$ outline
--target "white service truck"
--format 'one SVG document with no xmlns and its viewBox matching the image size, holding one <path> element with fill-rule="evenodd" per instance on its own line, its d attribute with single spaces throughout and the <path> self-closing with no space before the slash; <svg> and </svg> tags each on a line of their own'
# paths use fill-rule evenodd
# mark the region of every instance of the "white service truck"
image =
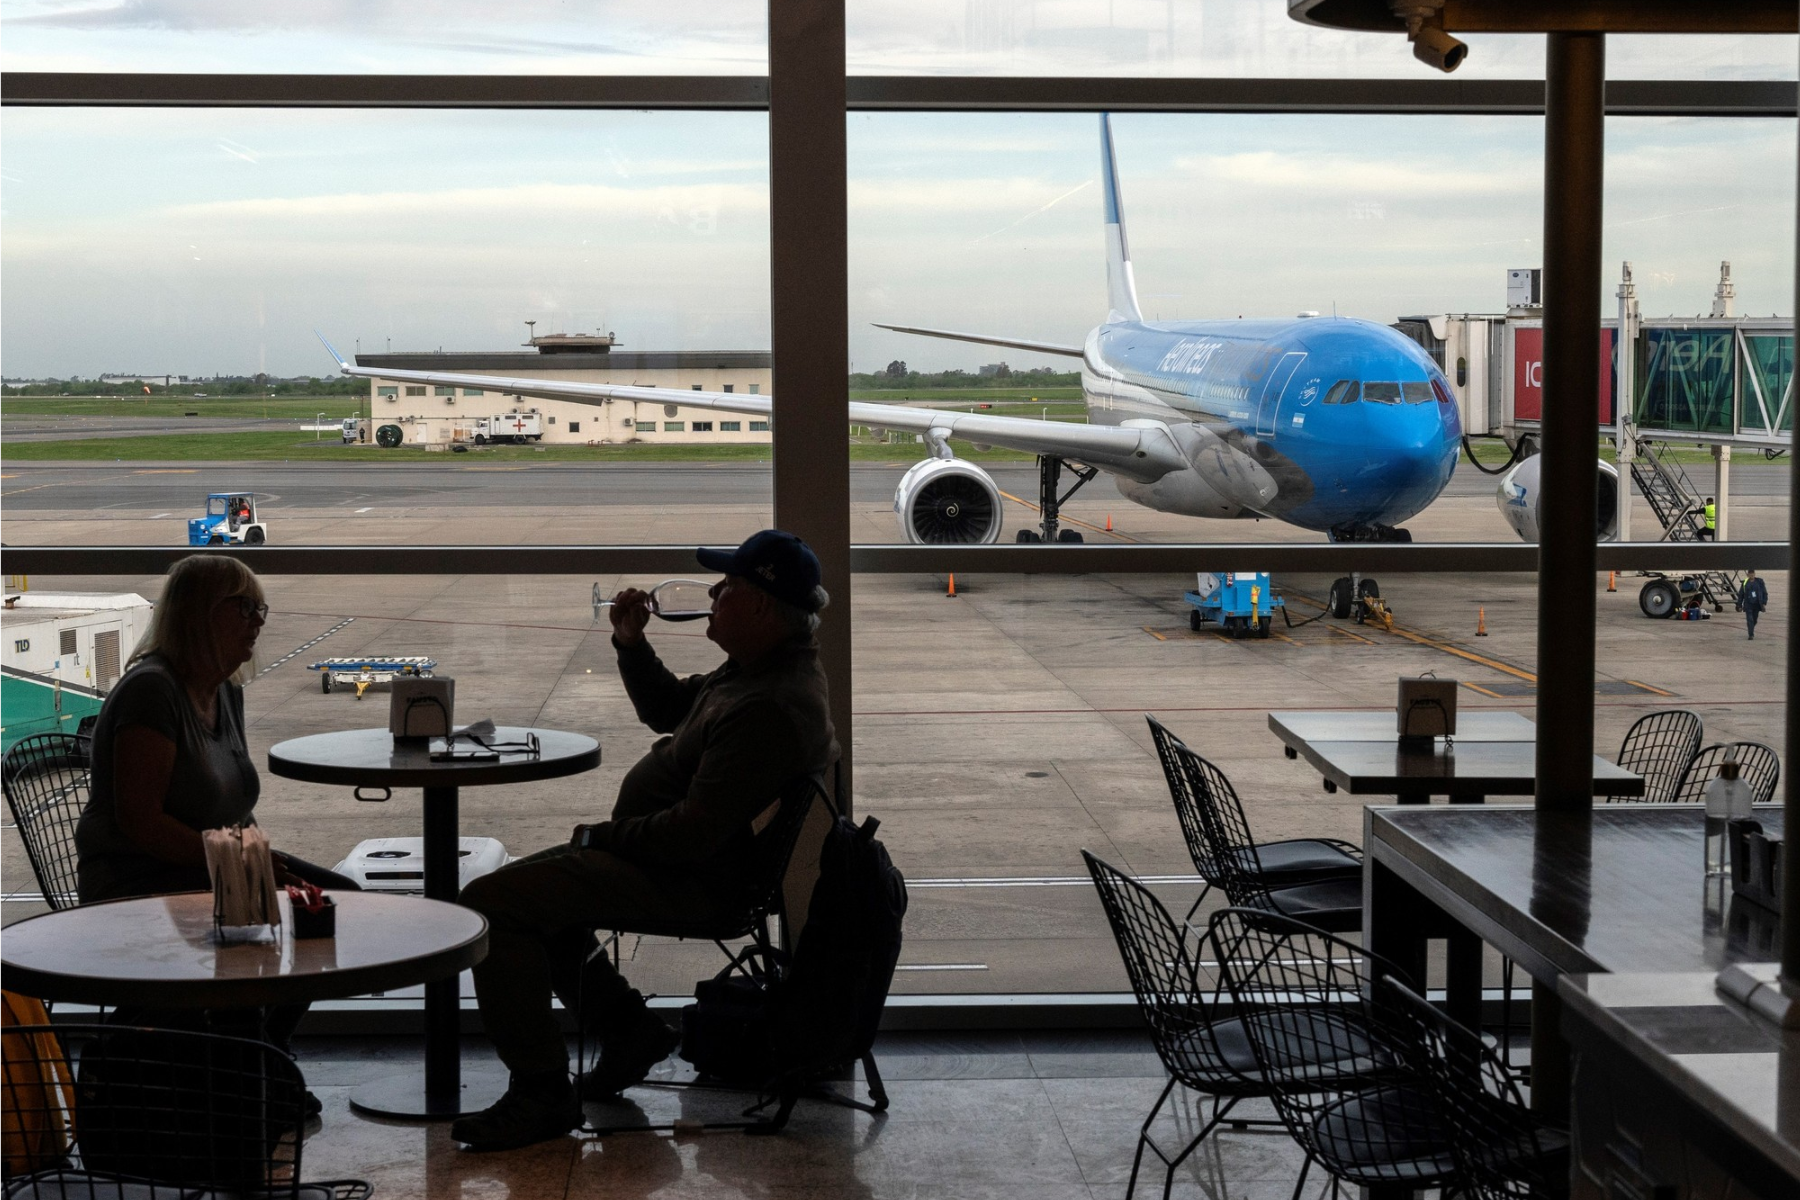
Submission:
<svg viewBox="0 0 1800 1200">
<path fill-rule="evenodd" d="M 475 444 L 480 445 L 491 443 L 521 443 L 541 440 L 543 432 L 541 415 L 537 409 L 515 411 L 497 416 L 480 418 L 476 423 Z"/>
</svg>

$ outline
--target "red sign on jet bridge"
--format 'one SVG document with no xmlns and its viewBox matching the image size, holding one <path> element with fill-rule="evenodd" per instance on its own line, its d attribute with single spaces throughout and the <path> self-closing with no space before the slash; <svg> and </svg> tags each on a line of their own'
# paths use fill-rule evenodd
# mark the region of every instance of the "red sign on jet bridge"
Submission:
<svg viewBox="0 0 1800 1200">
<path fill-rule="evenodd" d="M 1514 325 L 1513 330 L 1513 416 L 1520 420 L 1542 420 L 1542 351 L 1543 331 L 1540 326 Z M 1602 328 L 1600 332 L 1599 425 L 1610 425 L 1613 420 L 1613 401 L 1615 390 L 1614 329 Z"/>
</svg>

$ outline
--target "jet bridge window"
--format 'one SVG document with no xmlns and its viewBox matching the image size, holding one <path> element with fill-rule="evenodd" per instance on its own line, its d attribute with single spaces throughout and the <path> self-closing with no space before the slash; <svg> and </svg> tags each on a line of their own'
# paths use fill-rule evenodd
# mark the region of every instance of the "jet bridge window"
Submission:
<svg viewBox="0 0 1800 1200">
<path fill-rule="evenodd" d="M 1418 404 L 1432 402 L 1435 398 L 1430 382 L 1406 382 L 1401 385 L 1405 401 L 1409 404 Z"/>
<path fill-rule="evenodd" d="M 1358 382 L 1354 380 L 1339 380 L 1329 389 L 1322 403 L 1329 405 L 1355 403 L 1358 399 Z"/>
<path fill-rule="evenodd" d="M 1402 389 L 1400 383 L 1390 382 L 1365 382 L 1362 388 L 1363 398 L 1371 402 L 1389 404 L 1399 404 L 1402 399 Z"/>
</svg>

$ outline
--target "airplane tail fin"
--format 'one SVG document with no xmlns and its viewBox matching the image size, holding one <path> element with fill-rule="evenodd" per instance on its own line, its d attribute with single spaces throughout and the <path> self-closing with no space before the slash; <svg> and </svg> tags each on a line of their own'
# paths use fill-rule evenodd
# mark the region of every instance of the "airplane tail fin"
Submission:
<svg viewBox="0 0 1800 1200">
<path fill-rule="evenodd" d="M 1106 241 L 1108 293 L 1111 321 L 1140 321 L 1141 316 L 1126 236 L 1109 115 L 1102 112 L 1100 121 L 1104 216 Z"/>
</svg>

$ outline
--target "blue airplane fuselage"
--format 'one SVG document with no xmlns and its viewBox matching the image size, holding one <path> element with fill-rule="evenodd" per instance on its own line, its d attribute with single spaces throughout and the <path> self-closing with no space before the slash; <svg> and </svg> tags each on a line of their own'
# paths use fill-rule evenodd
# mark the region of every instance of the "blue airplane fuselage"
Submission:
<svg viewBox="0 0 1800 1200">
<path fill-rule="evenodd" d="M 1083 349 L 1083 386 L 1090 422 L 1109 426 L 1153 422 L 1168 426 L 1192 467 L 1148 486 L 1121 480 L 1120 488 L 1131 500 L 1157 509 L 1211 517 L 1264 516 L 1341 537 L 1372 528 L 1396 526 L 1425 508 L 1445 488 L 1456 466 L 1461 437 L 1460 418 L 1447 379 L 1421 346 L 1390 328 L 1360 319 L 1320 318 L 1109 323 L 1092 330 Z"/>
</svg>

